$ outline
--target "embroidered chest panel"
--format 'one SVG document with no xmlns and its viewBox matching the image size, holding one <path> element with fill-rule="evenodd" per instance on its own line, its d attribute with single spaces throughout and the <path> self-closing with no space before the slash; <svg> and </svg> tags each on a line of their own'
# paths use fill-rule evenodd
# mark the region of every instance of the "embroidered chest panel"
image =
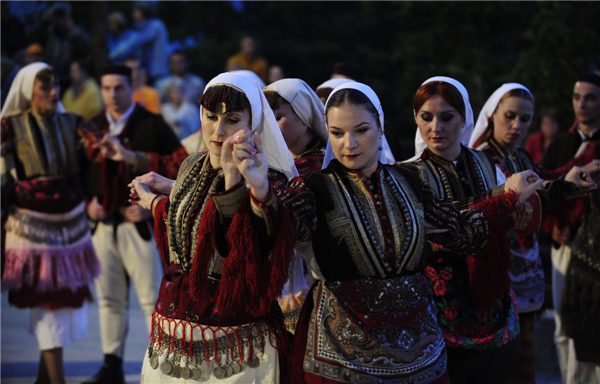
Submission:
<svg viewBox="0 0 600 384">
<path fill-rule="evenodd" d="M 311 316 L 303 365 L 304 371 L 332 380 L 351 383 L 428 383 L 440 377 L 446 370 L 445 344 L 436 320 L 435 308 L 429 294 L 427 284 L 422 274 L 385 279 L 361 279 L 344 282 L 320 282 L 314 292 L 315 306 Z"/>
<path fill-rule="evenodd" d="M 462 200 L 469 197 L 483 194 L 496 186 L 496 170 L 493 164 L 487 158 L 484 153 L 463 147 L 463 153 L 461 157 L 462 163 L 460 166 L 461 172 L 450 162 L 442 159 L 437 159 L 432 156 L 428 158 L 408 165 L 411 168 L 415 169 L 423 179 L 437 195 L 446 199 L 454 201 Z"/>
<path fill-rule="evenodd" d="M 326 176 L 327 187 L 332 209 L 324 213 L 326 222 L 334 241 L 344 244 L 350 259 L 361 277 L 383 277 L 397 275 L 407 268 L 413 270 L 419 265 L 425 244 L 423 207 L 408 182 L 399 171 L 390 167 L 385 167 L 379 171 L 378 185 L 373 185 L 364 181 L 359 175 L 353 173 L 331 172 Z"/>
<path fill-rule="evenodd" d="M 79 164 L 77 152 L 76 116 L 69 114 L 56 114 L 52 121 L 53 125 L 39 127 L 32 113 L 25 111 L 21 115 L 8 118 L 9 123 L 15 136 L 14 143 L 17 155 L 23 166 L 25 179 L 40 176 L 65 176 L 79 173 Z"/>
</svg>

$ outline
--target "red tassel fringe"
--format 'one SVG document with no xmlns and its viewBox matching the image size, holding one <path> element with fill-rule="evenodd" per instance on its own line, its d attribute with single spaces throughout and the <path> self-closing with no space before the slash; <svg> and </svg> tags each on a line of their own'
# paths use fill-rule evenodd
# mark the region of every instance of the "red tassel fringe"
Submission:
<svg viewBox="0 0 600 384">
<path fill-rule="evenodd" d="M 190 293 L 195 299 L 200 300 L 208 294 L 208 270 L 211 259 L 214 255 L 214 232 L 216 224 L 216 209 L 213 199 L 209 198 L 202 215 L 201 223 L 198 232 L 199 241 L 196 250 L 190 275 Z"/>
<path fill-rule="evenodd" d="M 268 313 L 272 305 L 280 295 L 289 274 L 289 266 L 293 252 L 294 239 L 292 225 L 286 210 L 281 210 L 281 221 L 274 247 L 269 258 L 265 260 L 261 260 L 258 237 L 252 227 L 250 212 L 250 199 L 247 199 L 242 205 L 233 220 L 227 235 L 231 249 L 223 265 L 223 273 L 219 288 L 216 304 L 221 313 L 232 313 L 241 308 L 255 316 L 262 316 Z"/>
<path fill-rule="evenodd" d="M 471 297 L 474 303 L 479 309 L 486 310 L 493 308 L 495 301 L 502 299 L 510 288 L 510 278 L 508 273 L 511 263 L 511 257 L 507 237 L 507 230 L 506 217 L 515 205 L 519 198 L 517 193 L 512 190 L 502 195 L 485 199 L 473 205 L 473 208 L 482 210 L 489 219 L 490 231 L 490 240 L 486 257 L 468 256 L 469 281 Z M 487 275 L 489 271 L 489 282 Z"/>
<path fill-rule="evenodd" d="M 155 204 L 154 230 L 157 249 L 158 249 L 161 256 L 162 264 L 163 262 L 164 273 L 167 273 L 170 262 L 168 242 L 168 233 L 165 220 L 166 207 L 169 202 L 169 198 L 162 198 Z"/>
</svg>

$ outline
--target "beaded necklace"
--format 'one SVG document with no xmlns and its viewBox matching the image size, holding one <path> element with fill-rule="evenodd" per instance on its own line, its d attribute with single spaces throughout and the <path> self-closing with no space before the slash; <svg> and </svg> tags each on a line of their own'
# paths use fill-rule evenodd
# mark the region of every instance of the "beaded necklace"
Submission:
<svg viewBox="0 0 600 384">
<path fill-rule="evenodd" d="M 190 270 L 191 266 L 191 259 L 190 252 L 191 246 L 189 234 L 197 213 L 198 209 L 209 183 L 207 181 L 209 174 L 208 170 L 209 160 L 209 155 L 205 155 L 204 161 L 200 161 L 195 164 L 186 176 L 184 180 L 174 194 L 169 213 L 168 223 L 169 237 L 169 243 L 171 247 L 175 252 L 178 263 L 186 270 Z"/>
</svg>

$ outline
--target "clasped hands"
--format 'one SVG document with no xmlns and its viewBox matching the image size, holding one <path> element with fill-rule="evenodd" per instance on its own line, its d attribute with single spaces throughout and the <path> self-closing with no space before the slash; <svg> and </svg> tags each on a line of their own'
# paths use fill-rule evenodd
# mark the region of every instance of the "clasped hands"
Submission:
<svg viewBox="0 0 600 384">
<path fill-rule="evenodd" d="M 505 189 L 516 191 L 519 195 L 519 199 L 521 202 L 525 201 L 538 189 L 544 186 L 543 180 L 532 170 L 529 170 L 517 173 L 510 176 L 505 183 Z M 596 184 L 591 178 L 590 173 L 587 169 L 579 167 L 574 167 L 565 175 L 565 180 L 574 184 L 580 192 L 585 192 L 597 188 Z"/>
<path fill-rule="evenodd" d="M 250 185 L 251 192 L 255 199 L 259 201 L 265 200 L 269 194 L 268 166 L 265 154 L 263 150 L 261 136 L 253 133 L 249 129 L 244 128 L 225 140 L 221 148 L 220 165 L 223 169 L 226 190 L 233 187 L 243 179 Z M 157 196 L 156 192 L 169 196 L 175 181 L 159 175 L 154 172 L 151 172 L 137 177 L 129 184 L 130 190 L 130 203 L 151 210 L 152 202 Z"/>
</svg>

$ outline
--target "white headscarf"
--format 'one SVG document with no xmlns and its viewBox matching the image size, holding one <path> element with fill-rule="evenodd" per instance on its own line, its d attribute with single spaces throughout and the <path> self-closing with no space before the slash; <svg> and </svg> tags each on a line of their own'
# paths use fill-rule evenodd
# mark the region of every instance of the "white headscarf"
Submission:
<svg viewBox="0 0 600 384">
<path fill-rule="evenodd" d="M 243 92 L 249 101 L 250 105 L 252 120 L 252 131 L 261 134 L 263 150 L 266 156 L 269 167 L 285 174 L 288 179 L 293 177 L 298 176 L 293 160 L 285 142 L 273 113 L 262 91 L 258 84 L 242 74 L 227 72 L 219 75 L 212 79 L 206 86 L 205 91 L 212 86 L 221 85 L 229 85 Z M 202 107 L 199 114 L 202 116 Z"/>
<path fill-rule="evenodd" d="M 275 91 L 284 99 L 291 104 L 293 110 L 303 123 L 315 132 L 325 144 L 328 140 L 328 136 L 324 118 L 324 105 L 316 94 L 303 80 L 289 78 L 276 81 L 263 89 L 266 91 L 271 90 Z"/>
<path fill-rule="evenodd" d="M 480 137 L 486 133 L 489 123 L 489 119 L 495 111 L 500 101 L 505 94 L 515 89 L 523 89 L 532 95 L 528 88 L 521 84 L 517 83 L 505 83 L 491 95 L 484 105 L 478 117 L 473 134 L 468 145 L 471 147 L 475 144 Z"/>
<path fill-rule="evenodd" d="M 230 71 L 230 73 L 234 73 L 239 74 L 251 79 L 259 85 L 260 89 L 262 89 L 266 86 L 263 80 L 254 72 L 250 70 L 236 70 L 234 71 Z"/>
<path fill-rule="evenodd" d="M 465 107 L 465 124 L 460 133 L 459 140 L 464 146 L 468 146 L 473 130 L 473 111 L 471 107 L 467 90 L 461 83 L 454 79 L 442 76 L 437 76 L 428 79 L 424 82 L 423 82 L 421 86 L 430 82 L 439 81 L 453 85 L 461 93 Z M 421 157 L 422 153 L 427 147 L 427 145 L 422 138 L 419 130 L 417 126 L 415 141 L 415 157 L 414 157 L 406 161 L 413 161 Z M 416 119 L 416 115 L 418 111 L 413 111 Z"/>
<path fill-rule="evenodd" d="M 33 94 L 33 90 L 36 76 L 42 70 L 49 67 L 48 64 L 41 62 L 35 62 L 24 67 L 19 71 L 14 79 L 1 112 L 0 118 L 3 118 L 7 116 L 19 114 L 25 111 L 31 107 L 31 102 Z M 59 98 L 57 108 L 57 112 L 64 114 L 65 110 Z"/>
<path fill-rule="evenodd" d="M 334 94 L 344 89 L 354 89 L 362 93 L 367 96 L 375 108 L 378 112 L 378 116 L 381 129 L 382 136 L 380 140 L 380 144 L 383 148 L 383 150 L 379 152 L 378 161 L 383 164 L 394 163 L 395 161 L 384 134 L 384 116 L 381 104 L 379 99 L 375 92 L 368 85 L 352 81 L 353 82 L 345 82 L 334 89 L 327 100 L 325 106 L 325 110 L 327 110 L 327 105 Z M 331 160 L 335 158 L 330 142 L 328 141 L 325 153 L 322 169 L 325 169 L 329 164 Z"/>
<path fill-rule="evenodd" d="M 336 79 L 331 79 L 326 81 L 317 87 L 316 90 L 318 90 L 324 88 L 330 88 L 334 89 L 340 85 L 350 82 L 355 82 L 355 80 L 344 78 L 334 78 Z"/>
</svg>

